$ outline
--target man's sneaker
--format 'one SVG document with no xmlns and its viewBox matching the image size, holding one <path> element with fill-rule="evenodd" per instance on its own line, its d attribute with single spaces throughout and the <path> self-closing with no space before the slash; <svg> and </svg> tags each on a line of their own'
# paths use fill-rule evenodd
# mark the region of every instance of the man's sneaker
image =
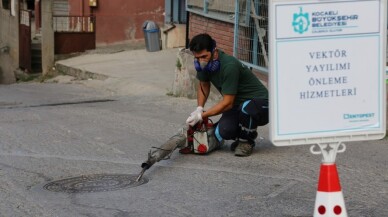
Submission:
<svg viewBox="0 0 388 217">
<path fill-rule="evenodd" d="M 252 144 L 247 141 L 241 141 L 241 140 L 237 142 L 239 143 L 235 149 L 235 156 L 246 157 L 246 156 L 250 156 L 253 150 L 254 144 L 254 143 Z"/>
<path fill-rule="evenodd" d="M 233 142 L 230 146 L 231 151 L 235 151 L 236 147 L 238 146 L 239 142 L 238 140 L 237 140 Z"/>
</svg>

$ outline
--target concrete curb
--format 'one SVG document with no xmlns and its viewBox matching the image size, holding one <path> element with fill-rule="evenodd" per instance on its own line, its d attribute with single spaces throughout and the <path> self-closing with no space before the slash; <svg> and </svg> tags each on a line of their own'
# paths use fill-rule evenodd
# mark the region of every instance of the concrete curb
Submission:
<svg viewBox="0 0 388 217">
<path fill-rule="evenodd" d="M 80 69 L 67 66 L 60 63 L 55 63 L 55 67 L 57 71 L 63 74 L 72 76 L 82 80 L 92 79 L 97 80 L 104 80 L 108 78 L 108 76 Z"/>
</svg>

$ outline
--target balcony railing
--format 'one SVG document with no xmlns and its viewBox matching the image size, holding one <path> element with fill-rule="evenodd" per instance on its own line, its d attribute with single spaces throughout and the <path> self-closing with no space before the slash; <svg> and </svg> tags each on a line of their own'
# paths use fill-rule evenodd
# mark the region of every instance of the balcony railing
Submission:
<svg viewBox="0 0 388 217">
<path fill-rule="evenodd" d="M 93 16 L 53 16 L 53 27 L 55 32 L 94 32 L 95 30 L 95 17 Z"/>
</svg>

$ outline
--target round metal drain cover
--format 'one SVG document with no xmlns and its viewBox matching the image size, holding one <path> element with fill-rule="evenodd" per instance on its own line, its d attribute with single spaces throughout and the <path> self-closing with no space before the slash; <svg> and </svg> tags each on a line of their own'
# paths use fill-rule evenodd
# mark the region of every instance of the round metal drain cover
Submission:
<svg viewBox="0 0 388 217">
<path fill-rule="evenodd" d="M 147 183 L 149 179 L 143 178 L 136 182 L 137 175 L 127 174 L 95 174 L 93 175 L 86 175 L 54 181 L 44 185 L 43 188 L 49 191 L 55 192 L 76 193 L 84 193 L 97 192 L 112 191 L 126 188 L 135 187 Z"/>
</svg>

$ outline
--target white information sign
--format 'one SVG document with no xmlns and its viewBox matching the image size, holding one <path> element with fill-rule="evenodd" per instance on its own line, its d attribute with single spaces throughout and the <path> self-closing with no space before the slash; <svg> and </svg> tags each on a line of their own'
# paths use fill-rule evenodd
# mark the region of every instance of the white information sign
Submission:
<svg viewBox="0 0 388 217">
<path fill-rule="evenodd" d="M 385 82 L 386 72 L 386 47 L 387 9 L 386 0 L 329 1 L 325 0 L 271 0 L 270 5 L 269 29 L 270 63 L 270 123 L 271 129 L 270 136 L 273 143 L 279 146 L 309 144 L 342 141 L 355 141 L 381 139 L 385 136 L 386 106 L 386 86 Z"/>
</svg>

